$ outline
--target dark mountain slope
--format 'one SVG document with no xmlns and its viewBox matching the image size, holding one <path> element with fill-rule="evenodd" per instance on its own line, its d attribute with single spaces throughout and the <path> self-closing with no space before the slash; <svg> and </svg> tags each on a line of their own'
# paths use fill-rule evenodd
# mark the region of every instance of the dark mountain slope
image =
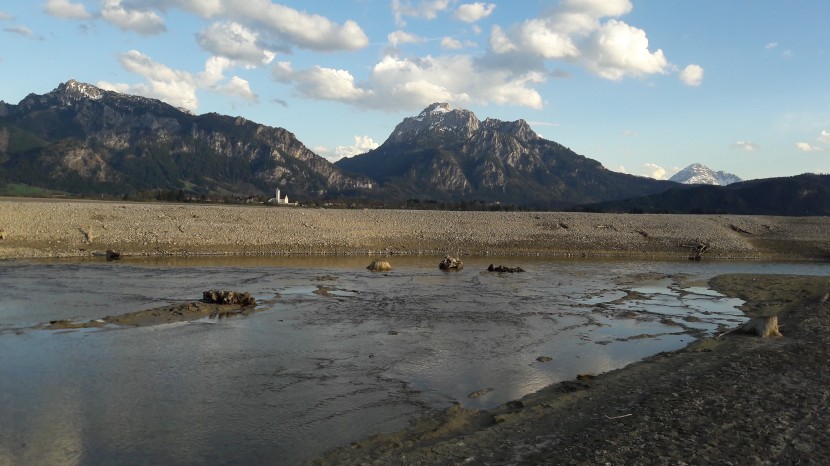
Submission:
<svg viewBox="0 0 830 466">
<path fill-rule="evenodd" d="M 105 91 L 84 83 L 70 81 L 43 95 L 30 94 L 17 105 L 0 104 L 0 182 L 11 182 L 77 193 L 105 193 L 118 195 L 153 189 L 179 189 L 199 193 L 250 194 L 268 194 L 278 187 L 299 197 L 315 198 L 369 188 L 372 184 L 366 177 L 345 175 L 328 161 L 310 151 L 287 130 L 258 124 L 245 119 L 213 114 L 197 116 L 157 100 Z"/>
<path fill-rule="evenodd" d="M 599 162 L 584 157 L 557 143 L 540 138 L 524 120 L 509 122 L 492 119 L 481 121 L 469 110 L 450 109 L 449 104 L 432 104 L 417 116 L 404 119 L 380 147 L 367 153 L 338 161 L 336 165 L 346 171 L 368 176 L 379 182 L 383 190 L 393 196 L 421 197 L 444 200 L 479 200 L 508 203 L 543 208 L 560 208 L 590 202 L 621 199 L 664 191 L 677 184 L 613 172 L 604 168 Z"/>
</svg>

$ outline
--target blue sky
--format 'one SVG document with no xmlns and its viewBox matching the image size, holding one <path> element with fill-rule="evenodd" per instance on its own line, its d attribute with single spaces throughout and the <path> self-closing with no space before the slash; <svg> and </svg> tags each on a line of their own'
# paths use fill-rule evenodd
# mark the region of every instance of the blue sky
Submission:
<svg viewBox="0 0 830 466">
<path fill-rule="evenodd" d="M 383 142 L 404 117 L 416 115 L 433 101 L 473 110 L 479 118 L 524 119 L 540 134 L 618 171 L 664 179 L 695 161 L 748 179 L 830 172 L 830 2 L 823 0 L 526 0 L 475 2 L 460 0 L 356 0 L 318 1 L 217 0 L 0 0 L 0 99 L 15 104 L 30 92 L 43 93 L 72 78 L 108 89 L 154 97 L 197 113 L 218 112 L 288 129 L 310 148 L 330 160 L 364 151 Z"/>
</svg>

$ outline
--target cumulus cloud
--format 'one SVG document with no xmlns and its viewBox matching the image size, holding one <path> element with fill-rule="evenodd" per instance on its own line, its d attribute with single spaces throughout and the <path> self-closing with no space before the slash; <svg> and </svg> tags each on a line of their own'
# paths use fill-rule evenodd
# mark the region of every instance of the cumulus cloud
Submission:
<svg viewBox="0 0 830 466">
<path fill-rule="evenodd" d="M 496 54 L 531 54 L 546 60 L 566 60 L 584 67 L 595 74 L 606 79 L 619 80 L 629 76 L 639 76 L 655 74 L 665 74 L 672 69 L 662 50 L 650 51 L 646 32 L 615 18 L 630 12 L 633 8 L 630 0 L 564 0 L 559 6 L 541 17 L 527 20 L 506 30 L 496 26 L 492 29 L 490 43 L 492 52 Z"/>
<path fill-rule="evenodd" d="M 438 101 L 449 102 L 461 105 L 473 102 L 518 105 L 541 109 L 542 97 L 532 86 L 545 80 L 545 73 L 533 71 L 518 73 L 508 70 L 482 70 L 472 56 L 462 55 L 417 58 L 411 59 L 388 55 L 374 66 L 367 81 L 359 84 L 348 71 L 317 67 L 304 70 L 294 70 L 289 62 L 280 62 L 273 68 L 272 75 L 276 81 L 293 84 L 296 92 L 304 97 L 348 102 L 364 108 L 392 111 L 417 109 Z"/>
<path fill-rule="evenodd" d="M 419 36 L 400 30 L 387 34 L 387 38 L 390 44 L 394 47 L 396 47 L 401 44 L 414 43 L 421 43 L 425 41 L 425 39 Z"/>
<path fill-rule="evenodd" d="M 830 144 L 830 133 L 826 130 L 822 130 L 818 138 L 819 141 L 828 144 Z"/>
<path fill-rule="evenodd" d="M 245 1 L 223 1 L 224 14 L 241 22 L 259 28 L 278 39 L 282 40 L 289 44 L 309 49 L 322 51 L 333 50 L 354 50 L 364 47 L 368 44 L 368 39 L 364 32 L 356 22 L 349 20 L 340 25 L 320 15 L 307 13 L 282 5 L 273 3 L 269 0 L 249 0 Z"/>
<path fill-rule="evenodd" d="M 338 146 L 335 150 L 335 157 L 330 157 L 329 161 L 335 161 L 345 157 L 350 157 L 365 153 L 380 146 L 370 137 L 366 135 L 362 136 L 355 135 L 354 138 L 354 144 L 350 146 Z"/>
<path fill-rule="evenodd" d="M 643 171 L 642 172 L 643 176 L 659 180 L 667 179 L 667 170 L 661 166 L 653 163 L 647 163 L 642 166 Z"/>
<path fill-rule="evenodd" d="M 449 5 L 449 0 L 421 0 L 414 4 L 411 0 L 392 0 L 392 9 L 396 24 L 403 27 L 406 23 L 403 17 L 407 17 L 423 18 L 429 20 L 435 19 L 438 13 L 447 9 Z"/>
<path fill-rule="evenodd" d="M 689 86 L 698 86 L 702 83 L 704 72 L 703 68 L 698 65 L 694 64 L 690 64 L 683 69 L 680 73 L 679 77 L 681 81 L 685 84 Z"/>
<path fill-rule="evenodd" d="M 192 111 L 197 110 L 199 102 L 196 93 L 199 88 L 236 96 L 251 101 L 257 100 L 257 96 L 251 90 L 248 82 L 235 75 L 225 83 L 224 71 L 231 66 L 231 61 L 223 57 L 212 57 L 206 61 L 205 70 L 196 74 L 174 69 L 155 61 L 138 51 L 132 50 L 119 56 L 119 62 L 125 70 L 143 77 L 146 82 L 136 84 L 114 83 L 103 81 L 97 83 L 98 87 L 119 92 L 129 93 L 162 100 L 172 105 Z"/>
<path fill-rule="evenodd" d="M 465 22 L 471 23 L 476 22 L 490 15 L 494 10 L 496 6 L 494 3 L 486 4 L 482 2 L 477 2 L 473 3 L 460 5 L 454 14 L 455 18 Z"/>
<path fill-rule="evenodd" d="M 753 142 L 747 141 L 737 141 L 731 146 L 735 149 L 742 150 L 748 152 L 752 152 L 756 151 L 760 149 L 759 145 Z"/>
<path fill-rule="evenodd" d="M 86 11 L 84 4 L 74 4 L 67 0 L 47 0 L 44 10 L 47 14 L 58 17 L 70 19 L 88 19 L 92 17 L 92 15 Z"/>
<path fill-rule="evenodd" d="M 236 22 L 228 23 L 215 23 L 200 31 L 197 35 L 197 42 L 203 49 L 215 55 L 226 57 L 232 60 L 243 63 L 249 66 L 256 66 L 269 63 L 274 59 L 276 53 L 261 45 L 257 33 Z"/>
<path fill-rule="evenodd" d="M 294 84 L 296 92 L 303 97 L 321 100 L 329 100 L 343 102 L 358 102 L 371 93 L 371 92 L 357 86 L 354 77 L 346 70 L 342 70 L 317 66 L 308 69 L 295 71 L 289 62 L 280 62 L 273 68 L 272 75 L 278 82 Z"/>
<path fill-rule="evenodd" d="M 142 35 L 151 35 L 163 33 L 166 29 L 163 18 L 153 11 L 147 10 L 128 9 L 123 6 L 121 0 L 104 0 L 100 16 L 123 31 L 128 31 L 135 32 Z"/>
</svg>

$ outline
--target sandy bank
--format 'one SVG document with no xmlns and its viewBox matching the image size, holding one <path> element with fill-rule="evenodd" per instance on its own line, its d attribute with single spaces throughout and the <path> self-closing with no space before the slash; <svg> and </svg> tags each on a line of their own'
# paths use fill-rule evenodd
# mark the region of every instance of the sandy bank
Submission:
<svg viewBox="0 0 830 466">
<path fill-rule="evenodd" d="M 763 338 L 736 333 L 700 341 L 680 351 L 660 354 L 630 366 L 598 376 L 563 382 L 490 411 L 467 410 L 457 405 L 432 417 L 419 419 L 403 432 L 376 436 L 320 457 L 313 464 L 410 464 L 415 465 L 490 464 L 830 464 L 830 369 L 830 277 L 728 275 L 715 278 L 711 284 L 721 292 L 747 300 L 746 311 L 751 315 L 777 313 L 782 324 L 783 337 Z"/>
<path fill-rule="evenodd" d="M 710 245 L 705 258 L 749 258 L 830 259 L 830 217 L 787 217 L 708 215 L 595 214 L 548 212 L 462 212 L 394 210 L 342 210 L 255 206 L 233 206 L 13 199 L 0 199 L 0 258 L 47 257 L 79 257 L 102 254 L 109 249 L 129 255 L 196 255 L 217 254 L 240 255 L 303 254 L 412 254 L 441 255 L 446 253 L 478 255 L 602 255 L 628 257 L 688 257 L 690 244 L 700 239 Z"/>
</svg>

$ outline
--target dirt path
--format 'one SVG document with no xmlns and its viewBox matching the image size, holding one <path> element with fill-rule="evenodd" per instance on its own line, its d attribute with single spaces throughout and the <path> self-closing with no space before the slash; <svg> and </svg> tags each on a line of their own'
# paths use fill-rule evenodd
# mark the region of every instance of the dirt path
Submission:
<svg viewBox="0 0 830 466">
<path fill-rule="evenodd" d="M 711 284 L 722 293 L 747 299 L 748 314 L 778 314 L 784 337 L 765 338 L 734 332 L 718 338 L 700 341 L 685 349 L 656 356 L 630 366 L 598 376 L 560 383 L 491 411 L 472 411 L 456 406 L 432 418 L 420 419 L 404 432 L 374 437 L 319 458 L 313 464 L 784 464 L 830 464 L 830 305 L 827 301 L 830 277 L 728 275 L 715 278 Z"/>
</svg>

